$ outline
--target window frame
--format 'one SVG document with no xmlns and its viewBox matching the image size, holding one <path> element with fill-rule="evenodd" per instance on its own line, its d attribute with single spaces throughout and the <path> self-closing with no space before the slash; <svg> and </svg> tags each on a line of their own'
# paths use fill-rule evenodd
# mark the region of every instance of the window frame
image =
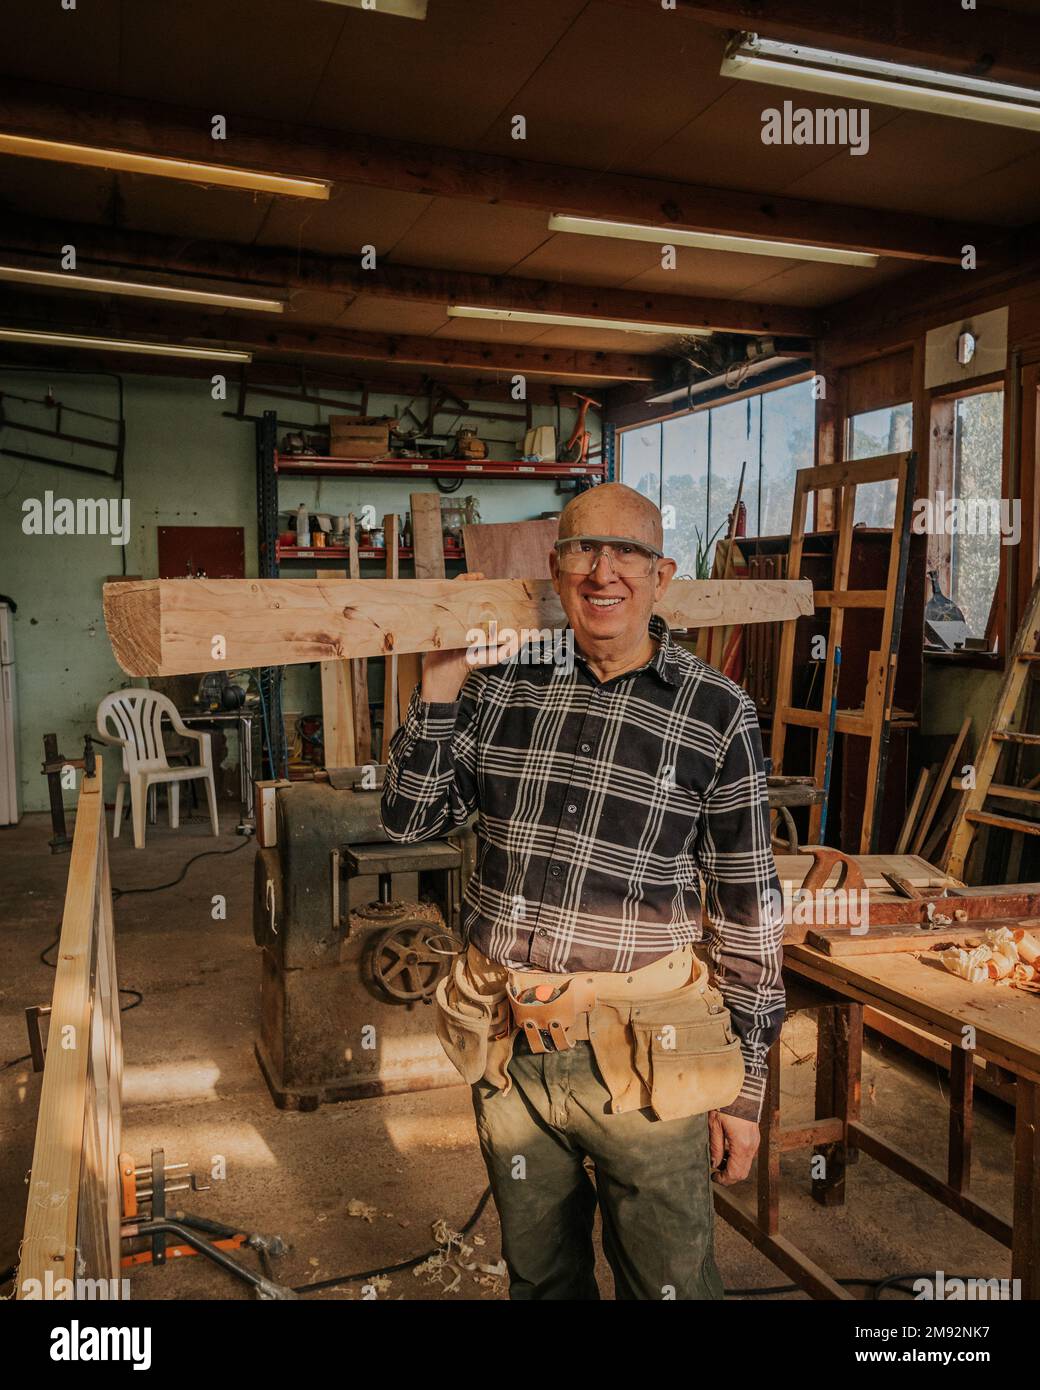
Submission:
<svg viewBox="0 0 1040 1390">
<path fill-rule="evenodd" d="M 723 406 L 754 398 L 762 398 L 777 391 L 815 380 L 818 374 L 812 367 L 783 378 L 727 393 L 721 396 L 715 393 L 701 403 L 615 426 L 615 447 L 617 480 L 624 483 L 624 435 L 657 426 L 661 427 L 661 444 L 658 461 L 659 490 L 655 505 L 661 506 L 664 481 L 664 440 L 663 427 L 668 422 L 715 410 Z M 710 468 L 712 420 L 709 412 L 708 423 L 708 450 L 709 468 L 707 484 L 706 525 L 711 514 L 711 473 Z M 814 409 L 811 429 L 813 460 L 815 465 L 817 424 L 814 400 Z M 760 407 L 759 418 L 759 470 L 761 467 L 762 411 Z"/>
</svg>

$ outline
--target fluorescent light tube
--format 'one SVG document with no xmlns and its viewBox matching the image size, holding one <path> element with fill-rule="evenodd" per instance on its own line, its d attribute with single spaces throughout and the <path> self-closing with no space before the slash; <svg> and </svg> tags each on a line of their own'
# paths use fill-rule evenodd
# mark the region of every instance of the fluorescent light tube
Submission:
<svg viewBox="0 0 1040 1390">
<path fill-rule="evenodd" d="M 739 253 L 874 268 L 879 258 L 870 253 L 806 244 L 629 223 L 592 218 L 552 214 L 547 225 L 551 231 L 638 241 L 661 245 L 665 244 Z"/>
<path fill-rule="evenodd" d="M 171 345 L 135 340 L 124 340 L 42 331 L 23 330 L 0 327 L 0 341 L 52 345 L 156 355 L 231 362 L 252 362 L 252 353 L 233 350 Z"/>
<path fill-rule="evenodd" d="M 447 311 L 450 317 L 518 322 L 549 326 L 572 326 L 632 333 L 669 334 L 677 336 L 710 335 L 710 329 L 672 324 L 601 318 L 540 312 L 453 305 Z"/>
<path fill-rule="evenodd" d="M 117 170 L 204 184 L 219 185 L 288 196 L 328 200 L 331 185 L 326 181 L 302 179 L 227 166 L 33 138 L 0 132 L 0 153 L 58 162 Z"/>
<path fill-rule="evenodd" d="M 426 19 L 428 0 L 327 0 L 327 2 L 343 6 L 366 10 L 371 13 L 384 14 L 420 20 Z"/>
<path fill-rule="evenodd" d="M 863 103 L 871 102 L 983 122 L 1040 131 L 1040 91 L 964 75 L 955 75 L 880 59 L 863 58 L 822 49 L 764 39 L 754 34 L 741 34 L 726 53 L 720 71 L 722 75 L 772 85 L 840 96 Z"/>
<path fill-rule="evenodd" d="M 132 281 L 114 280 L 77 274 L 73 272 L 56 272 L 20 267 L 0 265 L 0 280 L 65 289 L 185 302 L 214 307 L 226 307 L 244 310 L 282 313 L 285 306 L 280 300 L 197 290 Z"/>
</svg>

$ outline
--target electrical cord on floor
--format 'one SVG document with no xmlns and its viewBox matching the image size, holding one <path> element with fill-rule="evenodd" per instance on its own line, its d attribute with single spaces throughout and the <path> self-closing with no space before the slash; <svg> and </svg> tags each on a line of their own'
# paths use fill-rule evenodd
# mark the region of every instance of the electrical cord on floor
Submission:
<svg viewBox="0 0 1040 1390">
<path fill-rule="evenodd" d="M 251 836 L 246 836 L 236 845 L 229 849 L 205 851 L 194 856 L 186 862 L 177 878 L 165 883 L 149 886 L 123 889 L 113 886 L 112 890 L 113 898 L 118 899 L 126 896 L 138 894 L 147 894 L 165 890 L 179 885 L 184 879 L 191 866 L 200 860 L 209 857 L 230 855 L 238 852 L 251 842 Z"/>
<path fill-rule="evenodd" d="M 906 1286 L 905 1281 L 922 1279 L 935 1280 L 935 1271 L 929 1272 L 900 1273 L 877 1279 L 861 1278 L 847 1278 L 835 1279 L 834 1283 L 842 1287 L 866 1287 L 872 1289 L 870 1301 L 878 1301 L 886 1288 L 893 1288 L 912 1297 L 916 1297 L 914 1289 Z M 784 1285 L 741 1289 L 725 1289 L 725 1297 L 742 1297 L 773 1296 L 804 1291 L 800 1285 L 792 1283 Z M 949 1278 L 959 1277 L 963 1279 L 967 1276 L 945 1276 Z"/>
<path fill-rule="evenodd" d="M 335 1277 L 305 1285 L 293 1287 L 292 1292 L 303 1295 L 323 1290 L 343 1284 L 357 1282 L 398 1273 L 416 1267 L 437 1254 L 440 1247 L 434 1247 L 413 1258 L 380 1268 Z M 491 1196 L 491 1189 L 489 1185 L 483 1192 L 473 1212 L 458 1234 L 465 1235 L 474 1227 L 481 1216 Z"/>
<path fill-rule="evenodd" d="M 251 837 L 244 837 L 240 843 L 229 849 L 206 851 L 192 857 L 186 862 L 177 878 L 166 883 L 136 888 L 122 889 L 112 886 L 113 899 L 136 894 L 152 893 L 165 890 L 178 885 L 182 882 L 191 866 L 200 859 L 217 855 L 234 854 L 250 843 Z M 133 996 L 133 1002 L 121 1006 L 120 1013 L 127 1012 L 143 1003 L 143 993 L 130 987 L 119 987 L 119 993 Z M 49 968 L 56 969 L 56 964 L 47 958 L 60 942 L 60 928 L 57 936 L 39 955 L 40 961 Z M 31 1059 L 31 1054 L 27 1054 L 0 1064 L 0 1074 Z"/>
</svg>

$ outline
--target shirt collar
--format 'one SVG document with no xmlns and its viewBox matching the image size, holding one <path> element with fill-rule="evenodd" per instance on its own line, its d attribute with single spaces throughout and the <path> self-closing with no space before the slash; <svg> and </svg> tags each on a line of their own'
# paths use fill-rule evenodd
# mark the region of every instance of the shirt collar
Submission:
<svg viewBox="0 0 1040 1390">
<path fill-rule="evenodd" d="M 648 625 L 648 633 L 659 642 L 654 655 L 647 664 L 624 674 L 635 675 L 642 671 L 652 671 L 666 684 L 676 687 L 681 684 L 680 651 L 673 639 L 667 623 L 659 614 L 651 614 Z M 575 659 L 587 665 L 584 656 L 575 649 Z"/>
</svg>

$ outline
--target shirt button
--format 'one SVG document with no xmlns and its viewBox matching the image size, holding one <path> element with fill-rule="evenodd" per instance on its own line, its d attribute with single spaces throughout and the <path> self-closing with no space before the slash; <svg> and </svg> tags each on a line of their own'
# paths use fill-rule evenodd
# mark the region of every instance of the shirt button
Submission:
<svg viewBox="0 0 1040 1390">
<path fill-rule="evenodd" d="M 567 812 L 570 814 L 574 814 L 577 810 L 576 804 L 572 803 L 567 806 Z"/>
<path fill-rule="evenodd" d="M 590 751 L 591 745 L 588 743 L 582 743 L 579 750 L 586 753 Z"/>
<path fill-rule="evenodd" d="M 536 929 L 536 934 L 541 937 L 545 937 L 547 934 L 547 929 L 541 928 Z"/>
<path fill-rule="evenodd" d="M 559 865 L 551 865 L 551 873 L 554 877 L 558 877 L 561 871 Z"/>
</svg>

